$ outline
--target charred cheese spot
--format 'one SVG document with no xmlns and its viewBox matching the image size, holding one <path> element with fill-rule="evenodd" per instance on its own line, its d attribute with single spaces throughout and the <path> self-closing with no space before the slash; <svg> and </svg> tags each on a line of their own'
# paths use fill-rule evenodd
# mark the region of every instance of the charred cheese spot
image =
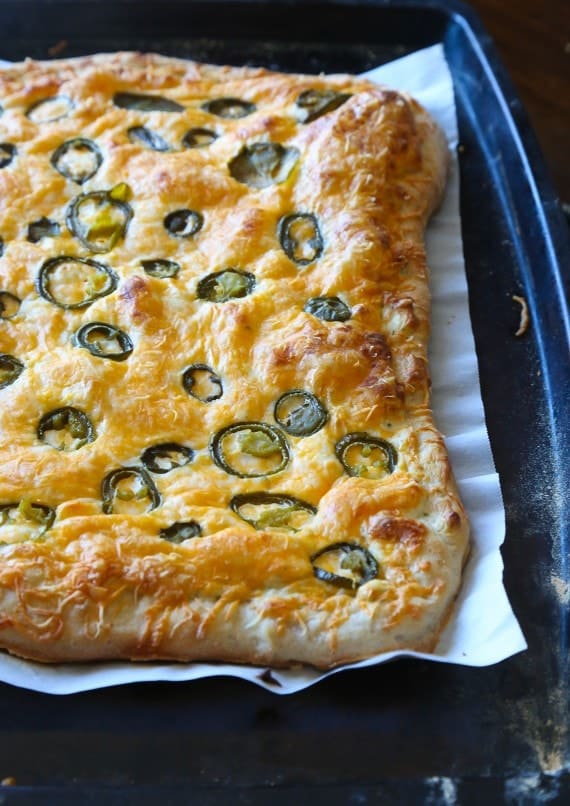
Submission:
<svg viewBox="0 0 570 806">
<path fill-rule="evenodd" d="M 263 353 L 269 348 L 269 355 L 263 359 L 267 362 L 269 372 L 277 372 L 291 379 L 292 385 L 300 384 L 310 373 L 315 391 L 331 400 L 336 407 L 352 400 L 353 405 L 376 405 L 379 412 L 400 408 L 399 393 L 393 368 L 391 352 L 382 334 L 361 331 L 358 327 L 345 323 L 326 328 L 312 322 L 294 323 L 289 332 L 278 334 L 278 343 L 271 347 L 269 339 L 262 345 Z"/>
<path fill-rule="evenodd" d="M 138 325 L 157 324 L 163 315 L 163 302 L 160 295 L 156 293 L 147 279 L 134 274 L 120 288 L 118 294 L 119 299 L 118 304 L 119 309 L 124 309 L 130 319 Z"/>
<path fill-rule="evenodd" d="M 395 543 L 399 543 L 403 544 L 412 551 L 418 551 L 422 546 L 428 533 L 426 526 L 420 522 L 411 519 L 390 517 L 383 514 L 378 514 L 370 519 L 368 523 L 367 532 L 371 539 Z"/>
<path fill-rule="evenodd" d="M 394 360 L 394 366 L 398 382 L 398 388 L 401 394 L 405 396 L 406 401 L 408 405 L 416 405 L 427 404 L 429 393 L 429 377 L 426 359 L 422 356 L 405 351 L 399 349 L 395 351 Z"/>
<path fill-rule="evenodd" d="M 456 511 L 452 511 L 448 514 L 446 524 L 447 528 L 450 532 L 458 530 L 462 522 L 461 515 Z"/>
</svg>

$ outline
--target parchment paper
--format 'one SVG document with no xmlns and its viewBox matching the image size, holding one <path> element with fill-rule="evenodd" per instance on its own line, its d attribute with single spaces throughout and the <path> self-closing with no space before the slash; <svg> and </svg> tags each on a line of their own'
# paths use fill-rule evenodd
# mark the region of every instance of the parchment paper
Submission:
<svg viewBox="0 0 570 806">
<path fill-rule="evenodd" d="M 486 430 L 473 337 L 468 308 L 468 295 L 462 248 L 459 206 L 459 178 L 455 150 L 458 139 L 452 80 L 441 45 L 432 46 L 364 74 L 372 80 L 410 93 L 429 110 L 445 131 L 453 159 L 444 203 L 431 222 L 426 237 L 432 296 L 432 332 L 430 350 L 433 408 L 438 428 L 444 434 L 460 492 L 471 521 L 473 547 L 454 612 L 433 654 L 395 651 L 324 673 L 309 669 L 278 670 L 261 679 L 265 668 L 245 667 L 230 664 L 104 663 L 43 665 L 0 654 L 0 681 L 46 693 L 65 694 L 139 681 L 184 681 L 222 675 L 247 679 L 279 694 L 297 692 L 332 674 L 381 663 L 404 656 L 471 666 L 492 665 L 526 648 L 526 642 L 510 606 L 502 582 L 503 565 L 499 549 L 505 534 L 504 507 Z"/>
</svg>

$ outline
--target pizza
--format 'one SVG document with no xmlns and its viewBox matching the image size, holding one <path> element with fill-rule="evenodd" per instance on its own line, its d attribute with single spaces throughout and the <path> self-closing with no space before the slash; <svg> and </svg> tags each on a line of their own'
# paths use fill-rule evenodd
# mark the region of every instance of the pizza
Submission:
<svg viewBox="0 0 570 806">
<path fill-rule="evenodd" d="M 432 650 L 458 593 L 469 542 L 469 526 L 430 407 L 427 349 L 430 308 L 423 230 L 446 185 L 447 147 L 440 129 L 413 98 L 351 76 L 288 75 L 261 69 L 212 66 L 147 54 L 119 53 L 48 62 L 25 61 L 0 72 L 0 575 L 0 647 L 19 656 L 49 662 L 114 659 L 236 662 L 284 667 L 297 663 L 327 668 L 397 649 Z"/>
</svg>

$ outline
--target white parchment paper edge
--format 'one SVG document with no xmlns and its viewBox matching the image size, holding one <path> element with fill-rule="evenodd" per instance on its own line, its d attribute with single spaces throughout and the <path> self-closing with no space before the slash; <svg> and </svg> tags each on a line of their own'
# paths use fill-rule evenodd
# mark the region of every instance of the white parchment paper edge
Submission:
<svg viewBox="0 0 570 806">
<path fill-rule="evenodd" d="M 437 44 L 364 74 L 368 79 L 408 92 L 427 108 L 446 133 L 452 158 L 445 200 L 427 229 L 426 244 L 431 275 L 432 307 L 432 331 L 430 351 L 433 408 L 438 427 L 444 434 L 461 495 L 470 517 L 473 544 L 462 587 L 452 615 L 433 654 L 395 651 L 324 673 L 308 668 L 272 671 L 270 678 L 261 679 L 265 669 L 228 664 L 102 663 L 45 665 L 22 660 L 3 653 L 0 657 L 0 681 L 45 693 L 66 694 L 141 681 L 185 681 L 221 675 L 243 678 L 280 694 L 295 693 L 335 673 L 387 662 L 400 657 L 413 657 L 470 666 L 483 666 L 496 663 L 526 648 L 526 642 L 507 598 L 502 579 L 503 566 L 500 551 L 505 532 L 504 507 L 487 434 L 480 389 L 476 354 L 468 307 L 468 293 L 462 247 L 459 202 L 459 176 L 455 150 L 458 138 L 452 79 L 441 45 Z"/>
</svg>

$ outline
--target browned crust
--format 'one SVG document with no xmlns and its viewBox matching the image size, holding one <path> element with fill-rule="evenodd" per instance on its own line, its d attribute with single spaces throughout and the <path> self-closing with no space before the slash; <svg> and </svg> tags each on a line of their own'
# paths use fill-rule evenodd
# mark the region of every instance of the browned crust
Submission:
<svg viewBox="0 0 570 806">
<path fill-rule="evenodd" d="M 468 545 L 468 522 L 454 483 L 445 447 L 431 417 L 426 349 L 430 306 L 422 233 L 443 191 L 448 156 L 443 134 L 413 99 L 348 76 L 288 76 L 259 69 L 208 66 L 146 54 L 119 53 L 45 63 L 28 61 L 0 73 L 5 141 L 15 142 L 27 160 L 0 178 L 9 205 L 1 227 L 11 241 L 2 265 L 2 284 L 18 293 L 33 316 L 33 328 L 20 318 L 0 332 L 0 352 L 21 351 L 28 371 L 3 394 L 0 428 L 6 447 L 0 450 L 0 504 L 28 496 L 57 508 L 57 519 L 45 540 L 4 547 L 0 575 L 0 643 L 12 653 L 42 661 L 113 659 L 219 660 L 282 666 L 300 662 L 326 668 L 396 649 L 432 650 L 455 598 Z M 62 215 L 72 190 L 49 168 L 47 156 L 61 141 L 80 133 L 100 140 L 107 154 L 101 177 L 90 189 L 128 181 L 136 200 L 136 239 L 126 239 L 107 257 L 122 280 L 116 293 L 92 306 L 100 317 L 112 317 L 137 338 L 137 349 L 127 364 L 109 367 L 94 382 L 92 363 L 62 343 L 79 318 L 38 301 L 33 280 L 44 251 L 23 242 L 21 216 Z M 260 482 L 234 479 L 211 464 L 206 435 L 235 420 L 271 420 L 272 403 L 285 389 L 308 387 L 326 404 L 331 416 L 325 432 L 294 443 L 294 460 L 287 472 Z M 198 106 L 206 97 L 236 96 L 257 102 L 257 113 L 226 124 L 213 158 L 181 151 L 167 158 L 154 152 L 136 152 L 120 138 L 124 128 L 136 115 L 109 107 L 109 98 L 118 90 L 162 93 L 188 106 L 182 121 L 154 112 L 153 123 L 173 137 L 208 119 Z M 114 467 L 131 463 L 147 445 L 182 437 L 198 451 L 192 483 L 179 471 L 159 479 L 165 505 L 146 515 L 101 515 L 100 479 Z M 228 511 L 227 502 L 233 493 L 263 489 L 300 495 L 318 508 L 318 515 L 298 533 L 253 530 Z M 243 143 L 271 139 L 297 147 L 303 159 L 290 180 L 266 191 L 252 193 L 229 177 L 225 165 Z M 99 439 L 73 454 L 39 451 L 32 434 L 39 415 L 57 404 L 68 389 L 98 423 Z M 379 559 L 383 576 L 350 593 L 315 580 L 309 558 L 316 550 L 343 539 L 367 546 Z M 400 458 L 396 471 L 380 482 L 344 476 L 333 452 L 334 442 L 350 431 L 368 431 L 396 442 Z M 281 215 L 296 210 L 315 212 L 325 232 L 326 250 L 310 271 L 298 271 L 279 250 L 274 228 Z M 201 275 L 229 265 L 251 268 L 260 282 L 256 295 L 206 316 L 195 305 L 195 284 Z M 216 408 L 195 413 L 179 388 L 180 369 L 198 359 L 214 364 L 229 388 Z M 34 128 L 21 112 L 38 97 L 66 91 L 76 101 L 78 133 L 67 123 L 53 123 L 50 136 Z M 162 240 L 153 224 L 167 210 L 183 206 L 204 210 L 207 222 L 196 248 Z M 350 101 L 306 127 L 295 123 L 290 107 L 300 91 L 316 86 L 351 92 Z M 182 261 L 185 272 L 173 295 L 141 272 L 137 261 L 151 250 Z M 354 317 L 346 323 L 325 323 L 301 313 L 303 299 L 324 293 L 349 298 Z M 204 523 L 205 536 L 176 547 L 156 536 L 171 521 L 193 517 Z M 66 233 L 59 248 L 76 248 Z"/>
</svg>

